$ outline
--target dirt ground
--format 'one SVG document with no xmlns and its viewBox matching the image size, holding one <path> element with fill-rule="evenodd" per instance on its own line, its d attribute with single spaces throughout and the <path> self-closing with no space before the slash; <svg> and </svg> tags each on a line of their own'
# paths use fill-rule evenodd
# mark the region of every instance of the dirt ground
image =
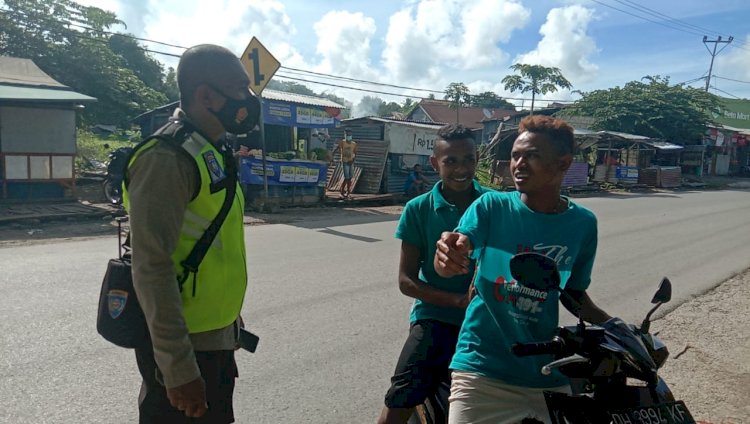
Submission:
<svg viewBox="0 0 750 424">
<path fill-rule="evenodd" d="M 654 322 L 652 329 L 669 347 L 671 355 L 661 373 L 678 399 L 684 400 L 694 417 L 702 424 L 750 424 L 750 313 L 750 270 L 746 270 L 712 290 L 681 305 L 664 317 Z M 35 222 L 0 226 L 0 247 L 5 247 L 116 235 L 116 227 L 110 216 L 102 219 L 71 219 L 59 222 Z M 245 219 L 247 225 L 257 225 L 302 222 L 307 224 L 326 219 L 345 216 L 361 217 L 364 221 L 384 215 L 400 215 L 402 206 L 381 206 L 376 207 L 324 208 L 289 208 L 275 214 L 249 213 Z"/>
<path fill-rule="evenodd" d="M 714 424 L 750 424 L 750 313 L 750 269 L 724 282 L 713 290 L 683 304 L 653 324 L 652 328 L 670 349 L 671 355 L 660 373 L 678 398 L 684 400 L 696 420 Z"/>
</svg>

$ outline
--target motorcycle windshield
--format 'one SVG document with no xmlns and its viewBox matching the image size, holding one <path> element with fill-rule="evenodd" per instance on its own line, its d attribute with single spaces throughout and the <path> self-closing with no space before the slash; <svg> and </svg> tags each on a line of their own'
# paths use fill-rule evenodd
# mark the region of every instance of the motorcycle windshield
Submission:
<svg viewBox="0 0 750 424">
<path fill-rule="evenodd" d="M 655 381 L 657 368 L 648 350 L 639 337 L 626 325 L 615 325 L 606 327 L 606 341 L 602 343 L 602 347 L 611 351 L 621 353 L 621 357 L 624 363 L 636 374 L 631 376 L 640 379 L 650 383 Z"/>
</svg>

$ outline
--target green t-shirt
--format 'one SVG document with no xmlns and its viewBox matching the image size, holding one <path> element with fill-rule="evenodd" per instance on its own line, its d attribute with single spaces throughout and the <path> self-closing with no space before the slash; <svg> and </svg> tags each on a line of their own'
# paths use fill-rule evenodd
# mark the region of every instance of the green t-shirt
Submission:
<svg viewBox="0 0 750 424">
<path fill-rule="evenodd" d="M 543 254 L 555 260 L 560 271 L 561 287 L 585 291 L 589 286 L 597 245 L 597 219 L 591 211 L 571 201 L 567 210 L 559 214 L 546 214 L 535 212 L 523 203 L 518 192 L 504 193 L 495 192 L 483 195 L 467 209 L 456 230 L 470 238 L 479 266 L 475 283 L 477 294 L 469 304 L 450 369 L 476 373 L 500 380 L 507 384 L 526 387 L 547 388 L 567 384 L 567 380 L 557 371 L 547 376 L 540 374 L 541 367 L 552 361 L 552 355 L 517 357 L 509 350 L 515 342 L 543 342 L 551 339 L 559 322 L 558 291 L 542 292 L 532 289 L 513 279 L 509 266 L 510 260 L 517 252 L 535 252 Z"/>
<path fill-rule="evenodd" d="M 419 277 L 421 281 L 435 288 L 456 293 L 466 293 L 473 274 L 473 265 L 468 275 L 445 278 L 438 275 L 434 269 L 433 264 L 437 241 L 444 231 L 453 231 L 461 218 L 461 213 L 457 207 L 447 202 L 441 193 L 442 183 L 440 182 L 433 186 L 432 190 L 409 201 L 405 206 L 394 237 L 420 248 L 420 270 Z M 437 306 L 416 299 L 411 310 L 410 321 L 414 322 L 423 319 L 432 319 L 460 326 L 464 317 L 464 309 Z M 474 180 L 474 193 L 476 199 L 483 193 L 493 190 L 481 186 Z"/>
</svg>

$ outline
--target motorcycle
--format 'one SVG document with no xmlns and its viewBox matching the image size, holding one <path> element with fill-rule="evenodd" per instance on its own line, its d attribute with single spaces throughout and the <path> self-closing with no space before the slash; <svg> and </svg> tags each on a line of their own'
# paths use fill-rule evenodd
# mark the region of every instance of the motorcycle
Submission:
<svg viewBox="0 0 750 424">
<path fill-rule="evenodd" d="M 440 424 L 447 423 L 448 411 L 448 397 L 450 393 L 450 381 L 441 381 L 436 390 L 428 395 L 423 403 L 415 407 L 415 410 L 408 420 L 408 424 Z"/>
<path fill-rule="evenodd" d="M 122 184 L 128 160 L 133 149 L 132 147 L 121 147 L 110 152 L 108 156 L 109 158 L 106 177 L 102 184 L 105 197 L 111 203 L 119 206 L 122 202 Z"/>
<path fill-rule="evenodd" d="M 617 318 L 600 325 L 587 325 L 581 319 L 577 325 L 559 327 L 552 340 L 528 343 L 517 343 L 510 349 L 516 356 L 553 355 L 554 359 L 539 371 L 547 376 L 556 369 L 569 378 L 571 393 L 544 392 L 552 424 L 599 424 L 604 423 L 623 424 L 628 423 L 657 424 L 695 424 L 694 420 L 684 402 L 676 400 L 666 384 L 658 375 L 658 370 L 665 362 L 669 355 L 666 345 L 649 332 L 652 314 L 662 305 L 671 299 L 671 282 L 665 276 L 651 302 L 654 306 L 648 313 L 640 326 L 626 324 Z M 526 286 L 539 290 L 556 290 L 562 296 L 572 300 L 560 287 L 560 277 L 555 260 L 537 253 L 528 252 L 515 255 L 510 262 L 512 277 Z"/>
</svg>

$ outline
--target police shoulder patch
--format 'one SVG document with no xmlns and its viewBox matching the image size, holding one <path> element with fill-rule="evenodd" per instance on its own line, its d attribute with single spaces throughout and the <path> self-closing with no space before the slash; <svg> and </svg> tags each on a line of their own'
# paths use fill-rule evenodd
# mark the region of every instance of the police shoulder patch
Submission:
<svg viewBox="0 0 750 424">
<path fill-rule="evenodd" d="M 108 292 L 108 311 L 111 318 L 116 319 L 121 315 L 125 308 L 129 294 L 127 291 L 113 289 Z"/>
</svg>

